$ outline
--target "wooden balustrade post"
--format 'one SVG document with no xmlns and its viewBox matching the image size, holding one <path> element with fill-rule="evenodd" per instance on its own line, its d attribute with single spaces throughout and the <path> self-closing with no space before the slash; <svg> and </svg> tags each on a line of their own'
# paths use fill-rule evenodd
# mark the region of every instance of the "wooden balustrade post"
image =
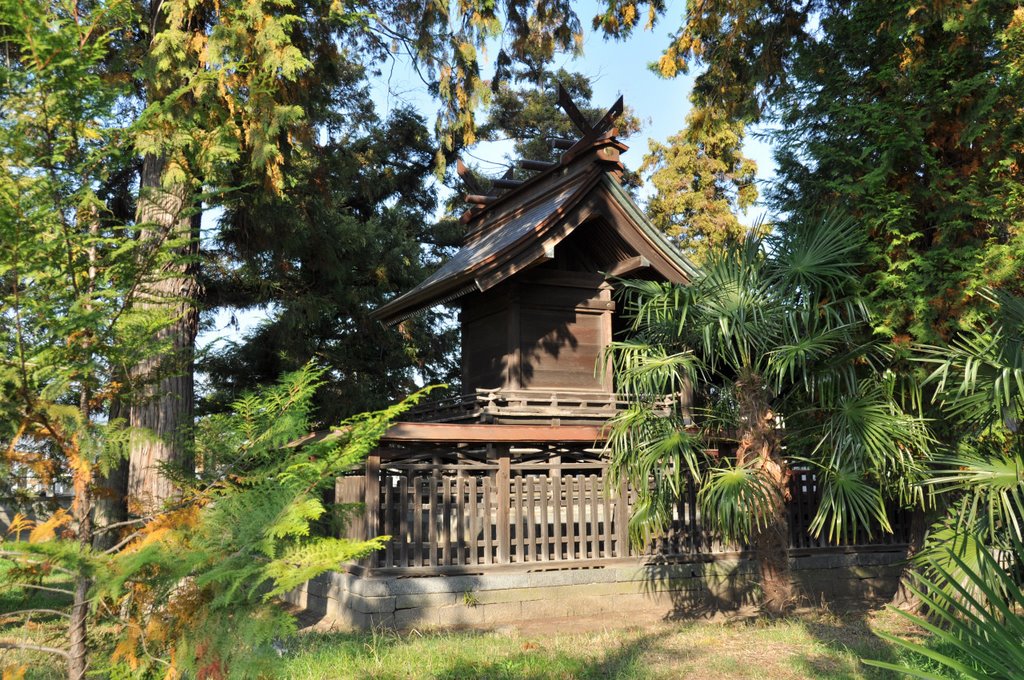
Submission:
<svg viewBox="0 0 1024 680">
<path fill-rule="evenodd" d="M 497 525 L 498 559 L 499 563 L 506 564 L 510 562 L 510 549 L 511 545 L 510 526 L 510 453 L 508 446 L 502 446 L 498 452 L 498 469 L 496 478 L 497 490 L 497 508 L 496 519 Z"/>
</svg>

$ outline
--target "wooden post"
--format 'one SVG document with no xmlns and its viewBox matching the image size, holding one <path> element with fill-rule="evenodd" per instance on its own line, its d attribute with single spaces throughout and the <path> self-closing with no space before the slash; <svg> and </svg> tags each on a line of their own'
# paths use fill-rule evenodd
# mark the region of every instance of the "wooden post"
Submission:
<svg viewBox="0 0 1024 680">
<path fill-rule="evenodd" d="M 380 494 L 380 464 L 381 458 L 379 452 L 375 452 L 367 456 L 365 473 L 366 477 L 364 502 L 365 506 L 365 516 L 366 538 L 372 538 L 379 534 Z M 372 565 L 376 559 L 376 555 L 371 555 L 366 558 L 366 567 Z"/>
<path fill-rule="evenodd" d="M 510 518 L 509 514 L 510 506 L 510 452 L 508 447 L 504 446 L 498 452 L 498 470 L 496 478 L 497 490 L 497 514 L 496 512 L 498 551 L 498 562 L 502 564 L 510 563 Z"/>
<path fill-rule="evenodd" d="M 507 362 L 505 384 L 506 389 L 519 389 L 523 387 L 522 381 L 520 321 L 520 311 L 521 313 L 519 286 L 514 284 L 509 287 L 509 299 L 507 311 L 507 348 L 506 352 Z"/>
<path fill-rule="evenodd" d="M 618 497 L 615 510 L 616 514 L 617 557 L 625 557 L 630 555 L 631 551 L 628 528 L 629 513 L 628 508 L 628 483 L 626 479 L 621 479 L 619 484 Z"/>
</svg>

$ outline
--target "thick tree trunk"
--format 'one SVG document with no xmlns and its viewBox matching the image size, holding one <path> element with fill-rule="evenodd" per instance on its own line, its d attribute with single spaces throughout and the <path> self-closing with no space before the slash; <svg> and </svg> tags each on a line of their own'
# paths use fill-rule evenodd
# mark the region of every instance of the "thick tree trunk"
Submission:
<svg viewBox="0 0 1024 680">
<path fill-rule="evenodd" d="M 129 469 L 129 461 L 124 459 L 111 469 L 108 474 L 98 477 L 96 485 L 96 492 L 94 516 L 94 524 L 97 530 L 94 537 L 93 547 L 98 550 L 107 550 L 118 543 L 118 532 L 105 530 L 109 526 L 123 522 L 127 520 L 127 493 Z"/>
<path fill-rule="evenodd" d="M 127 520 L 127 497 L 129 466 L 129 459 L 123 459 L 105 475 L 101 475 L 96 479 L 93 520 L 94 530 L 93 548 L 103 551 L 114 546 L 118 541 L 117 531 L 103 531 L 107 527 Z M 128 416 L 127 410 L 119 399 L 115 399 L 110 406 L 108 417 L 110 422 Z"/>
<path fill-rule="evenodd" d="M 751 373 L 741 376 L 736 385 L 741 421 L 741 437 L 736 456 L 736 465 L 754 465 L 765 477 L 775 491 L 761 528 L 754 531 L 751 542 L 759 563 L 762 594 L 762 610 L 773 617 L 784 614 L 794 606 L 795 600 L 788 554 L 789 528 L 786 504 L 790 496 L 789 487 L 790 471 L 781 454 L 776 428 L 775 415 L 769 406 L 760 376 Z"/>
<path fill-rule="evenodd" d="M 788 552 L 789 542 L 788 538 L 789 530 L 788 515 L 785 503 L 785 498 L 780 491 L 767 518 L 766 526 L 752 536 L 752 547 L 758 558 L 763 599 L 761 605 L 762 610 L 771 616 L 780 616 L 791 610 L 795 603 L 795 595 L 793 587 Z"/>
<path fill-rule="evenodd" d="M 185 186 L 163 187 L 162 180 L 166 164 L 164 159 L 149 155 L 144 158 L 140 184 L 139 221 L 143 226 L 141 238 L 155 247 L 164 240 L 187 241 L 181 248 L 186 261 L 163 269 L 140 293 L 140 304 L 159 308 L 175 320 L 160 335 L 170 345 L 166 354 L 145 360 L 132 370 L 132 382 L 141 386 L 131 403 L 129 420 L 133 430 L 131 442 L 128 488 L 130 509 L 143 513 L 157 509 L 176 492 L 174 481 L 164 471 L 165 467 L 189 471 L 192 464 L 192 441 L 194 406 L 194 346 L 198 325 L 197 299 L 199 292 L 194 261 L 198 246 L 198 215 L 191 209 L 189 192 Z"/>
<path fill-rule="evenodd" d="M 85 676 L 88 665 L 87 631 L 88 627 L 88 593 L 91 586 L 91 580 L 81 568 L 75 575 L 72 605 L 68 627 L 68 680 L 82 680 Z M 79 547 L 83 553 L 91 547 L 93 539 L 93 487 L 90 475 L 77 466 L 73 466 L 74 471 L 74 499 L 72 505 L 72 512 L 75 522 Z M 90 391 L 88 386 L 83 385 L 80 401 L 80 409 L 84 426 L 88 427 L 91 418 L 90 405 Z M 79 459 L 82 454 L 80 450 L 74 450 L 74 457 Z"/>
</svg>

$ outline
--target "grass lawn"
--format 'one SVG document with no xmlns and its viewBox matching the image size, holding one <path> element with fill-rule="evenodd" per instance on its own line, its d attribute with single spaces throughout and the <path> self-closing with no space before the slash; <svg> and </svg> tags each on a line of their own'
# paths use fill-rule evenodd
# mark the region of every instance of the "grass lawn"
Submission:
<svg viewBox="0 0 1024 680">
<path fill-rule="evenodd" d="M 805 678 L 859 679 L 895 677 L 890 673 L 862 665 L 861 656 L 892 661 L 906 658 L 871 632 L 881 630 L 909 638 L 921 635 L 893 612 L 878 610 L 838 614 L 818 610 L 778 621 L 751 619 L 728 621 L 659 622 L 630 627 L 627 620 L 605 629 L 603 621 L 546 621 L 521 629 L 510 628 L 496 632 L 434 632 L 304 633 L 287 642 L 287 650 L 274 677 L 304 679 L 421 678 L 425 679 L 602 678 L 767 678 L 774 680 Z M 0 650 L 0 674 L 22 668 L 26 678 L 48 679 L 65 677 L 62 658 L 36 652 Z M 53 616 L 28 623 L 9 619 L 0 625 L 0 638 L 63 647 L 64 621 Z M 66 603 L 61 595 L 0 589 L 0 612 L 27 607 L 60 607 Z M 110 649 L 114 643 L 110 630 L 92 630 L 95 649 Z"/>
<path fill-rule="evenodd" d="M 860 656 L 894 661 L 900 656 L 871 631 L 883 630 L 907 636 L 918 635 L 896 615 L 885 610 L 852 614 L 811 613 L 781 621 L 691 622 L 666 622 L 634 628 L 616 628 L 597 632 L 556 634 L 523 632 L 367 634 L 309 633 L 295 641 L 289 651 L 281 677 L 309 679 L 346 678 L 416 678 L 433 679 L 494 678 L 582 678 L 766 678 L 775 679 L 820 678 L 846 679 L 894 677 L 891 673 L 861 665 Z"/>
</svg>

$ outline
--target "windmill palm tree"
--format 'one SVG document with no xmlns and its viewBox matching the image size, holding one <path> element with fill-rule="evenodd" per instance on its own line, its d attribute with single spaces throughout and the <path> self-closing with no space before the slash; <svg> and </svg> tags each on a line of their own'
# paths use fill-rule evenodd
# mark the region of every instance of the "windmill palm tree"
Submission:
<svg viewBox="0 0 1024 680">
<path fill-rule="evenodd" d="M 924 477 L 923 485 L 942 497 L 947 513 L 928 534 L 925 549 L 915 558 L 921 568 L 912 587 L 927 608 L 928 618 L 899 612 L 932 634 L 941 645 L 925 645 L 880 633 L 888 641 L 930 658 L 932 662 L 967 678 L 1018 678 L 1024 665 L 1024 596 L 1020 571 L 1024 553 L 1024 299 L 1003 291 L 987 291 L 994 313 L 981 327 L 961 333 L 946 346 L 919 347 L 919 359 L 934 368 L 926 381 L 934 386 L 934 398 L 959 435 L 955 441 L 946 442 Z M 906 668 L 880 661 L 867 662 L 918 677 L 947 677 L 918 668 Z"/>
<path fill-rule="evenodd" d="M 962 583 L 960 563 L 978 573 L 985 563 L 982 553 L 1011 560 L 1024 540 L 1024 299 L 1003 291 L 986 291 L 993 308 L 991 318 L 977 329 L 962 332 L 946 346 L 927 346 L 920 348 L 920 360 L 935 367 L 925 384 L 934 384 L 934 397 L 946 417 L 954 423 L 958 438 L 946 443 L 941 454 L 936 457 L 924 484 L 942 497 L 949 511 L 931 531 L 922 556 L 924 563 L 950 573 Z"/>
<path fill-rule="evenodd" d="M 894 397 L 895 376 L 885 369 L 886 349 L 871 338 L 867 312 L 858 295 L 857 254 L 864 244 L 857 225 L 833 215 L 814 225 L 796 225 L 783 233 L 762 238 L 754 234 L 710 257 L 699 276 L 687 286 L 637 280 L 620 282 L 625 316 L 631 320 L 628 337 L 608 348 L 617 386 L 629 404 L 611 423 L 609 442 L 612 476 L 630 481 L 638 495 L 630 525 L 635 543 L 669 526 L 673 506 L 691 478 L 696 483 L 703 523 L 727 540 L 748 544 L 759 557 L 764 612 L 783 613 L 794 601 L 788 566 L 787 502 L 792 464 L 812 467 L 823 497 L 811 530 L 835 540 L 890 527 L 883 499 L 894 496 L 907 504 L 920 500 L 919 478 L 929 439 L 921 420 L 903 413 Z M 734 455 L 706 455 L 708 440 L 734 440 Z M 665 399 L 693 390 L 693 403 L 678 398 L 665 414 Z"/>
</svg>

